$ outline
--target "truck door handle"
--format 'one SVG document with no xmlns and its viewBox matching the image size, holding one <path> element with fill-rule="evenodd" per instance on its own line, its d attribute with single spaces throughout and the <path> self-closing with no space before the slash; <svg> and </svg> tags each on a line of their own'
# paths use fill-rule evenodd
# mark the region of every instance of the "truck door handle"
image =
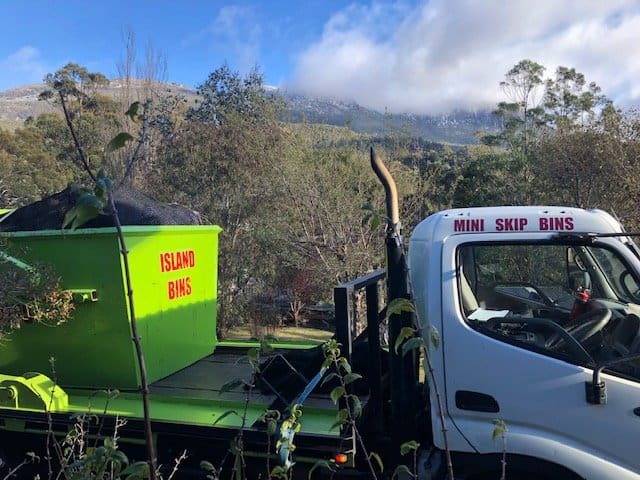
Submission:
<svg viewBox="0 0 640 480">
<path fill-rule="evenodd" d="M 633 411 L 633 412 L 636 416 L 640 416 L 640 407 L 636 407 Z"/>
<path fill-rule="evenodd" d="M 462 410 L 467 410 L 481 412 L 488 412 L 495 413 L 500 411 L 499 404 L 493 396 L 479 392 L 462 390 L 458 390 L 455 394 L 455 399 L 456 407 Z"/>
</svg>

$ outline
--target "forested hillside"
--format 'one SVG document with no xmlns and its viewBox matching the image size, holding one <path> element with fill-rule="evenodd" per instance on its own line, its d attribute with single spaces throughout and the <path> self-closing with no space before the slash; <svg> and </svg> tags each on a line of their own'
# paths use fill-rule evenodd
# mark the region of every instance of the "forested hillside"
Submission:
<svg viewBox="0 0 640 480">
<path fill-rule="evenodd" d="M 267 94 L 279 96 L 285 100 L 284 108 L 279 112 L 279 120 L 288 123 L 301 123 L 324 124 L 348 128 L 355 131 L 375 135 L 384 135 L 394 131 L 402 132 L 406 136 L 415 136 L 437 142 L 460 144 L 479 143 L 475 133 L 479 130 L 496 131 L 499 125 L 497 117 L 490 110 L 476 111 L 456 111 L 439 115 L 421 115 L 402 113 L 381 112 L 366 108 L 354 102 L 327 98 L 312 97 L 267 86 Z M 44 83 L 14 88 L 0 93 L 0 127 L 11 129 L 21 126 L 25 119 L 45 113 L 55 113 L 55 106 L 38 101 L 38 95 L 45 87 Z M 143 93 L 151 88 L 158 96 L 179 95 L 188 103 L 193 104 L 198 100 L 196 91 L 174 83 L 158 82 L 147 82 L 137 79 L 114 79 L 98 88 L 99 93 L 117 100 L 121 100 L 131 93 Z"/>
<path fill-rule="evenodd" d="M 105 77 L 72 63 L 49 78 L 50 94 L 41 96 L 53 110 L 30 118 L 13 130 L 0 130 L 0 207 L 18 207 L 64 188 L 70 182 L 88 183 L 66 121 L 71 122 L 92 169 L 103 168 L 116 183 L 123 181 L 163 201 L 177 202 L 199 211 L 205 221 L 222 225 L 220 256 L 220 323 L 222 331 L 258 315 L 256 306 L 282 298 L 294 306 L 329 300 L 332 285 L 382 265 L 382 233 L 363 220 L 367 214 L 383 209 L 383 193 L 368 165 L 368 146 L 373 145 L 390 166 L 400 189 L 403 221 L 407 234 L 419 220 L 434 211 L 453 206 L 513 204 L 564 204 L 613 211 L 631 230 L 640 226 L 637 206 L 640 195 L 639 181 L 640 119 L 636 113 L 619 111 L 598 88 L 573 69 L 561 67 L 544 81 L 543 66 L 525 59 L 507 72 L 501 85 L 509 99 L 495 107 L 500 122 L 498 130 L 479 134 L 481 145 L 455 146 L 430 142 L 399 129 L 375 135 L 354 132 L 348 127 L 282 122 L 286 101 L 278 95 L 266 94 L 261 75 L 255 71 L 244 78 L 223 66 L 211 73 L 198 90 L 199 102 L 187 101 L 179 91 L 160 95 L 152 88 L 129 89 L 125 86 L 119 99 L 103 95 L 100 89 L 108 82 Z M 128 131 L 132 139 L 126 148 L 109 154 L 104 147 L 119 131 Z M 58 100 L 60 88 L 66 89 L 70 107 L 65 120 Z M 125 114 L 133 101 L 141 101 L 138 118 Z"/>
</svg>

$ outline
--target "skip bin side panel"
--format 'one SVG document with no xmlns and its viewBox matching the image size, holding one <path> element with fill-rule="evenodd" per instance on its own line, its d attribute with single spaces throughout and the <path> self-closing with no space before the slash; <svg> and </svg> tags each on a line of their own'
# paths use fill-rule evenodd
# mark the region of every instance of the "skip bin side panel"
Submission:
<svg viewBox="0 0 640 480">
<path fill-rule="evenodd" d="M 30 263 L 42 263 L 53 267 L 62 280 L 62 287 L 66 289 L 96 289 L 98 296 L 98 302 L 77 303 L 71 320 L 61 325 L 26 324 L 11 334 L 0 349 L 0 372 L 18 376 L 29 371 L 36 371 L 55 378 L 59 385 L 107 388 L 125 388 L 137 385 L 137 371 L 133 359 L 126 306 L 122 292 L 119 252 L 115 232 L 110 229 L 80 230 L 72 232 L 50 231 L 7 233 L 2 235 L 8 240 L 8 247 L 12 254 Z"/>
<path fill-rule="evenodd" d="M 220 228 L 216 226 L 164 226 L 160 227 L 124 227 L 128 250 L 135 310 L 138 327 L 142 342 L 149 382 L 153 382 L 177 371 L 212 353 L 216 344 L 217 268 L 218 235 Z"/>
</svg>

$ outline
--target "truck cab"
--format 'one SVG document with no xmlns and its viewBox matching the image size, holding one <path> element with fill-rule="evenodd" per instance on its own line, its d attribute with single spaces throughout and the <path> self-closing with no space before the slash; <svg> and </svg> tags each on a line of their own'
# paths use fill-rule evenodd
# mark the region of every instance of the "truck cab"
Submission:
<svg viewBox="0 0 640 480">
<path fill-rule="evenodd" d="M 409 249 L 409 275 L 418 324 L 425 340 L 437 331 L 440 342 L 428 342 L 436 385 L 442 396 L 445 424 L 457 474 L 465 478 L 479 478 L 499 472 L 502 453 L 507 451 L 507 477 L 520 478 L 640 478 L 640 457 L 637 445 L 640 435 L 640 264 L 638 248 L 614 218 L 603 211 L 561 207 L 494 207 L 456 209 L 439 212 L 422 221 L 412 234 Z M 445 444 L 437 408 L 431 408 L 434 445 L 443 450 Z M 492 435 L 496 418 L 507 423 L 505 442 L 496 441 Z M 437 405 L 433 387 L 430 405 Z"/>
</svg>

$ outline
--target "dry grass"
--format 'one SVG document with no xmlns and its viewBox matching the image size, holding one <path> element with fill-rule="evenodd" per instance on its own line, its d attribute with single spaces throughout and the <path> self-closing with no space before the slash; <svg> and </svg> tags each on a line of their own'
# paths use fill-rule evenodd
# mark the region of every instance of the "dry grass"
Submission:
<svg viewBox="0 0 640 480">
<path fill-rule="evenodd" d="M 302 342 L 306 341 L 315 342 L 321 342 L 329 339 L 335 334 L 332 331 L 308 327 L 301 327 L 289 326 L 264 328 L 257 336 L 253 334 L 248 326 L 242 326 L 231 329 L 225 336 L 224 340 L 247 340 L 258 337 L 268 336 L 273 337 L 279 341 L 291 341 Z"/>
</svg>

